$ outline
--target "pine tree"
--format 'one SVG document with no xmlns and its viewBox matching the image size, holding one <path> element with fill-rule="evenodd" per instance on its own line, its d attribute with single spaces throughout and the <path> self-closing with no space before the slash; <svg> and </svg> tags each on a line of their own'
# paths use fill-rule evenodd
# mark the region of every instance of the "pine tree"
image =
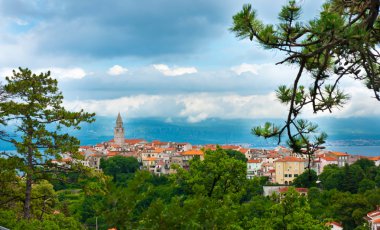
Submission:
<svg viewBox="0 0 380 230">
<path fill-rule="evenodd" d="M 50 76 L 50 72 L 37 74 L 34 74 L 28 69 L 19 68 L 19 71 L 13 71 L 13 76 L 6 77 L 6 83 L 3 90 L 13 98 L 0 102 L 0 109 L 2 117 L 7 123 L 11 122 L 15 127 L 15 132 L 2 139 L 11 142 L 15 147 L 18 153 L 7 153 L 7 157 L 16 158 L 20 159 L 20 163 L 17 167 L 18 171 L 24 175 L 26 184 L 25 189 L 25 195 L 23 211 L 23 215 L 26 220 L 31 218 L 31 198 L 32 185 L 47 173 L 61 170 L 58 166 L 50 163 L 51 158 L 60 159 L 62 153 L 69 152 L 73 154 L 77 152 L 79 142 L 76 138 L 71 136 L 62 129 L 66 127 L 78 129 L 81 122 L 94 122 L 94 114 L 86 113 L 82 111 L 76 112 L 67 111 L 62 105 L 63 97 L 57 86 L 57 81 Z"/>
<path fill-rule="evenodd" d="M 285 59 L 276 64 L 289 64 L 298 67 L 298 72 L 294 78 L 293 85 L 289 87 L 284 85 L 277 88 L 277 98 L 283 103 L 289 106 L 289 111 L 284 126 L 279 126 L 269 123 L 252 129 L 253 134 L 267 138 L 277 137 L 279 144 L 283 135 L 287 136 L 289 146 L 293 148 L 295 152 L 309 155 L 309 171 L 313 153 L 323 145 L 327 137 L 325 133 L 319 131 L 318 126 L 312 123 L 298 118 L 302 111 L 307 107 L 311 107 L 314 113 L 326 111 L 332 112 L 334 108 L 340 108 L 349 100 L 349 96 L 338 87 L 343 78 L 351 77 L 365 83 L 368 88 L 372 90 L 376 99 L 380 101 L 380 53 L 378 49 L 380 38 L 379 0 L 348 1 L 334 0 L 328 0 L 323 6 L 319 16 L 311 21 L 301 21 L 301 7 L 294 0 L 290 0 L 282 9 L 279 15 L 279 21 L 278 25 L 265 24 L 257 18 L 257 14 L 250 4 L 246 4 L 240 12 L 233 16 L 233 26 L 231 30 L 238 37 L 242 39 L 247 38 L 260 44 L 266 49 L 280 51 L 286 55 Z M 312 84 L 308 86 L 300 85 L 300 79 L 311 77 Z"/>
</svg>

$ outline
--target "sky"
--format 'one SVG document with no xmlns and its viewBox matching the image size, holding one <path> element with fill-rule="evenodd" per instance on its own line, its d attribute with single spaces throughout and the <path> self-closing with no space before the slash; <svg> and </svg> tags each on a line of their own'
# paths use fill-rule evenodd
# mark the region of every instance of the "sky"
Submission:
<svg viewBox="0 0 380 230">
<path fill-rule="evenodd" d="M 163 117 L 169 122 L 174 118 L 180 117 L 193 124 L 211 118 L 232 119 L 249 118 L 284 118 L 287 108 L 276 100 L 274 90 L 280 85 L 290 85 L 297 69 L 293 66 L 275 65 L 284 58 L 281 53 L 265 50 L 255 43 L 247 40 L 240 40 L 228 30 L 232 25 L 232 16 L 240 10 L 245 3 L 251 3 L 262 20 L 267 23 L 276 23 L 279 10 L 286 1 L 278 0 L 253 0 L 249 1 L 231 0 L 138 0 L 64 0 L 0 0 L 0 80 L 4 81 L 4 77 L 10 75 L 12 70 L 18 67 L 27 67 L 36 72 L 51 70 L 53 76 L 59 80 L 59 86 L 65 98 L 64 103 L 67 108 L 73 110 L 83 109 L 89 112 L 95 112 L 99 115 L 116 117 L 118 111 L 126 118 Z M 322 116 L 343 117 L 375 117 L 380 115 L 380 108 L 369 90 L 364 87 L 363 83 L 347 78 L 342 84 L 343 89 L 351 95 L 351 100 L 345 107 L 330 114 L 314 114 L 305 110 L 304 117 Z M 305 20 L 317 17 L 322 0 L 302 0 L 297 2 L 302 5 Z"/>
</svg>

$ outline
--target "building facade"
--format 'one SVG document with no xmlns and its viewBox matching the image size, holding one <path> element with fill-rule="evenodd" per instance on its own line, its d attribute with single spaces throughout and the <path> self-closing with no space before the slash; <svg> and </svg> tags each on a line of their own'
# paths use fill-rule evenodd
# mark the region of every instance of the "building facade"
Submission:
<svg viewBox="0 0 380 230">
<path fill-rule="evenodd" d="M 275 182 L 281 184 L 287 185 L 292 184 L 293 180 L 305 171 L 305 161 L 306 160 L 295 157 L 287 156 L 286 157 L 279 159 L 275 161 L 275 167 L 276 173 L 275 178 Z"/>
</svg>

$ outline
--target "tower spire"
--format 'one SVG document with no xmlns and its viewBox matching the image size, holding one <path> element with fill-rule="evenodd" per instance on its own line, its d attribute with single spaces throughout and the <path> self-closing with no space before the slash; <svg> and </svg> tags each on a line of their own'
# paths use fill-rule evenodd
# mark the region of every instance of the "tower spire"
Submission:
<svg viewBox="0 0 380 230">
<path fill-rule="evenodd" d="M 122 127 L 123 126 L 123 122 L 121 116 L 119 111 L 116 122 L 116 127 Z"/>
<path fill-rule="evenodd" d="M 119 145 L 122 146 L 124 145 L 124 139 L 125 141 L 124 132 L 123 122 L 119 111 L 116 121 L 116 125 L 114 129 L 114 142 Z"/>
</svg>

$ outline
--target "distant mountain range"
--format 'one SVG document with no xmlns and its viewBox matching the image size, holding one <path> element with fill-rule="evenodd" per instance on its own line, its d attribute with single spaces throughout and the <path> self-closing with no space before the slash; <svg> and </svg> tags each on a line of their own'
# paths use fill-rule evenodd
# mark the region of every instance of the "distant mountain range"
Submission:
<svg viewBox="0 0 380 230">
<path fill-rule="evenodd" d="M 227 120 L 212 118 L 196 123 L 190 123 L 181 117 L 168 120 L 163 118 L 151 118 L 129 119 L 123 117 L 127 138 L 142 138 L 151 141 L 157 139 L 162 141 L 189 142 L 193 144 L 204 144 L 208 143 L 229 144 L 240 144 L 249 145 L 255 147 L 272 147 L 277 146 L 276 140 L 259 138 L 250 134 L 251 128 L 268 121 L 280 124 L 284 122 L 283 120 L 272 120 L 258 119 L 254 120 L 244 119 L 233 119 Z M 328 133 L 329 137 L 326 146 L 333 149 L 341 146 L 357 148 L 361 146 L 371 146 L 371 152 L 378 152 L 380 156 L 380 119 L 374 118 L 346 118 L 342 119 L 332 118 L 320 118 L 313 121 L 318 123 L 321 129 Z M 87 145 L 109 140 L 113 138 L 113 129 L 115 125 L 116 117 L 106 117 L 98 116 L 96 122 L 89 124 L 84 124 L 81 130 L 70 131 L 70 133 L 80 139 L 82 145 Z M 1 149 L 12 149 L 12 146 L 3 142 L 0 142 Z M 12 130 L 9 126 L 8 131 Z M 370 155 L 377 155 L 375 153 Z"/>
</svg>

